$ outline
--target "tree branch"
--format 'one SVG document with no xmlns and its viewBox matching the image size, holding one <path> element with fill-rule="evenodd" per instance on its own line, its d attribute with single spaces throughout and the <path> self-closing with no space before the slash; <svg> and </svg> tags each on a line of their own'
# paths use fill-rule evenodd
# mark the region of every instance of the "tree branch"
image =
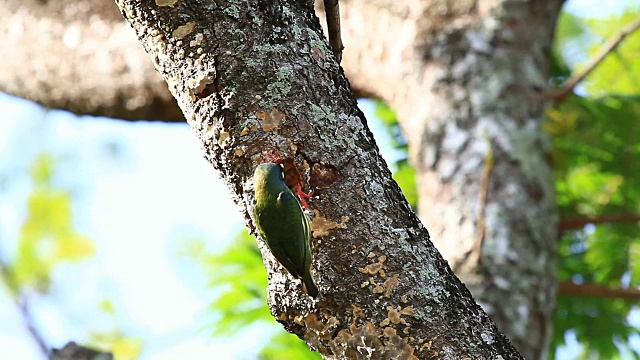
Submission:
<svg viewBox="0 0 640 360">
<path fill-rule="evenodd" d="M 339 0 L 324 0 L 324 5 L 327 24 L 328 34 L 330 44 L 335 57 L 338 63 L 340 63 L 342 58 L 342 52 L 344 48 L 342 41 L 341 35 L 340 22 Z"/>
<path fill-rule="evenodd" d="M 118 12 L 113 0 L 70 0 L 50 1 L 28 0 L 2 0 L 0 4 L 0 30 L 0 42 L 6 48 L 12 49 L 11 56 L 0 57 L 0 92 L 32 101 L 49 108 L 66 110 L 79 115 L 102 116 L 131 121 L 142 120 L 173 122 L 184 122 L 184 117 L 164 81 L 154 69 L 147 55 Z M 355 86 L 359 97 L 373 97 L 372 90 Z M 353 44 L 350 51 L 366 53 L 368 48 Z M 333 13 L 339 16 L 336 6 Z"/>
<path fill-rule="evenodd" d="M 122 18 L 112 0 L 68 0 L 50 1 L 28 0 L 2 0 L 0 6 L 0 40 L 4 49 L 11 49 L 10 56 L 0 56 L 0 91 L 29 100 L 50 108 L 67 110 L 79 115 L 102 116 L 130 120 L 185 121 L 183 116 L 161 77 L 157 73 L 127 24 Z"/>
<path fill-rule="evenodd" d="M 566 97 L 575 87 L 579 83 L 601 63 L 606 57 L 610 53 L 617 48 L 624 39 L 639 28 L 640 28 L 640 17 L 622 29 L 618 34 L 607 41 L 587 64 L 584 69 L 570 78 L 559 88 L 553 91 L 549 95 L 549 97 L 557 102 L 562 102 Z"/>
<path fill-rule="evenodd" d="M 43 337 L 35 326 L 31 314 L 27 296 L 16 289 L 10 267 L 4 261 L 0 260 L 0 280 L 6 284 L 10 291 L 15 304 L 19 311 L 24 325 L 33 339 L 36 343 L 44 358 L 54 360 L 113 360 L 113 354 L 98 351 L 81 346 L 72 341 L 66 344 L 64 348 L 60 349 L 50 349 Z"/>
<path fill-rule="evenodd" d="M 342 33 L 346 47 L 343 63 L 351 84 L 370 89 L 393 108 L 409 145 L 409 160 L 414 167 L 419 199 L 418 214 L 428 227 L 434 243 L 478 301 L 486 306 L 492 318 L 525 358 L 537 359 L 546 356 L 551 335 L 557 253 L 557 211 L 551 163 L 539 144 L 549 142 L 540 129 L 546 102 L 539 92 L 546 87 L 554 26 L 562 4 L 560 0 L 535 1 L 525 8 L 515 7 L 507 0 L 490 1 L 479 7 L 477 2 L 447 2 L 435 7 L 433 1 L 382 1 L 352 0 L 339 2 L 343 23 Z M 484 128 L 493 147 L 494 160 L 489 181 L 482 175 L 488 168 L 482 148 Z M 504 261 L 504 250 L 515 254 L 526 253 L 531 255 L 516 262 Z M 504 149 L 506 143 L 518 144 L 518 154 Z M 517 308 L 528 308 L 525 317 L 513 312 Z M 355 46 L 368 49 L 366 53 L 351 50 Z M 532 69 L 540 76 L 526 76 Z M 535 174 L 531 172 L 530 163 L 535 163 Z M 515 129 L 507 133 L 499 130 L 503 128 Z M 481 261 L 470 255 L 479 253 Z M 513 197 L 514 190 L 523 196 Z M 489 93 L 486 84 L 493 84 Z"/>
<path fill-rule="evenodd" d="M 27 297 L 16 289 L 14 283 L 10 268 L 4 261 L 0 260 L 0 276 L 11 293 L 11 296 L 19 312 L 25 327 L 37 345 L 39 349 L 46 359 L 49 355 L 49 347 L 46 343 L 43 337 L 34 325 L 29 306 Z"/>
<path fill-rule="evenodd" d="M 164 7 L 148 1 L 118 0 L 117 4 L 132 26 L 177 100 L 186 118 L 202 143 L 206 159 L 217 169 L 241 208 L 250 229 L 254 229 L 251 215 L 254 203 L 252 171 L 258 164 L 276 159 L 290 160 L 307 183 L 315 184 L 317 197 L 308 202 L 314 214 L 311 226 L 314 278 L 320 290 L 318 300 L 311 299 L 301 291 L 300 282 L 290 276 L 276 261 L 263 243 L 259 243 L 269 276 L 268 300 L 272 313 L 288 331 L 295 333 L 328 359 L 370 358 L 373 353 L 381 358 L 406 359 L 430 358 L 439 353 L 452 358 L 488 358 L 521 359 L 520 355 L 475 302 L 466 288 L 455 276 L 429 240 L 429 235 L 407 203 L 382 158 L 341 69 L 333 57 L 310 1 L 194 1 L 164 2 Z"/>
<path fill-rule="evenodd" d="M 613 214 L 594 217 L 577 217 L 560 219 L 558 226 L 558 232 L 560 233 L 565 231 L 581 229 L 588 224 L 596 224 L 617 223 L 635 223 L 640 222 L 640 214 L 618 213 L 620 214 Z"/>
<path fill-rule="evenodd" d="M 69 342 L 61 349 L 53 349 L 51 355 L 50 360 L 113 360 L 114 356 L 110 353 L 107 353 L 92 349 L 84 347 L 79 345 L 74 342 Z"/>
<path fill-rule="evenodd" d="M 633 288 L 613 288 L 605 286 L 590 284 L 576 284 L 569 281 L 559 282 L 558 294 L 563 295 L 577 296 L 594 297 L 616 298 L 635 301 L 640 300 L 640 290 Z"/>
<path fill-rule="evenodd" d="M 491 174 L 494 164 L 493 150 L 491 140 L 489 137 L 485 127 L 483 134 L 483 138 L 486 142 L 487 150 L 484 160 L 484 165 L 482 169 L 480 184 L 480 202 L 474 245 L 472 252 L 472 256 L 474 256 L 474 262 L 482 261 L 482 248 L 485 236 L 486 226 L 486 214 L 487 198 L 489 191 L 489 185 Z"/>
</svg>

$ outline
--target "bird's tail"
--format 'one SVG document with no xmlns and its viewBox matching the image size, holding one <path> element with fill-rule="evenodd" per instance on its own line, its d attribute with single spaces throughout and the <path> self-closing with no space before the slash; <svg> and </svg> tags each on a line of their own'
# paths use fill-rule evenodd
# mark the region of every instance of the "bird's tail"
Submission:
<svg viewBox="0 0 640 360">
<path fill-rule="evenodd" d="M 314 283 L 310 273 L 307 273 L 302 279 L 303 290 L 310 296 L 314 298 L 316 298 L 318 294 L 318 289 Z"/>
</svg>

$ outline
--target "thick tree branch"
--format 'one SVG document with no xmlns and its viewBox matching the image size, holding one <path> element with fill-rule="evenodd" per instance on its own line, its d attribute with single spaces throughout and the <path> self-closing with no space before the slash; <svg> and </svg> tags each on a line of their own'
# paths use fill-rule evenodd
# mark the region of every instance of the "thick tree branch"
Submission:
<svg viewBox="0 0 640 360">
<path fill-rule="evenodd" d="M 572 92 L 576 85 L 586 78 L 607 56 L 610 53 L 618 47 L 626 37 L 636 31 L 640 26 L 640 17 L 626 26 L 615 36 L 607 40 L 581 71 L 572 76 L 559 88 L 553 91 L 549 95 L 549 97 L 557 102 L 561 102 Z"/>
<path fill-rule="evenodd" d="M 558 226 L 558 232 L 560 233 L 565 231 L 581 229 L 588 224 L 594 224 L 594 225 L 610 223 L 636 223 L 640 222 L 640 214 L 618 213 L 620 214 L 613 214 L 594 217 L 577 217 L 561 219 Z"/>
<path fill-rule="evenodd" d="M 202 142 L 206 158 L 217 169 L 243 211 L 250 227 L 253 198 L 252 172 L 257 164 L 275 158 L 291 160 L 307 182 L 314 184 L 318 197 L 309 204 L 314 213 L 312 226 L 313 270 L 321 294 L 316 302 L 301 291 L 300 284 L 276 263 L 266 247 L 260 244 L 270 277 L 268 298 L 273 314 L 288 330 L 297 334 L 327 359 L 369 358 L 375 353 L 381 358 L 413 359 L 440 356 L 451 358 L 490 358 L 517 359 L 522 358 L 472 298 L 430 242 L 428 234 L 407 203 L 381 157 L 342 72 L 334 60 L 310 1 L 182 1 L 166 6 L 132 0 L 118 0 L 118 4 L 173 93 L 192 127 Z"/>
<path fill-rule="evenodd" d="M 61 0 L 57 1 L 21 0 L 0 0 L 0 30 L 0 43 L 11 52 L 0 58 L 0 91 L 15 96 L 36 102 L 46 107 L 71 111 L 78 115 L 104 116 L 127 120 L 184 121 L 184 117 L 161 77 L 153 69 L 145 53 L 118 12 L 113 0 Z M 369 96 L 373 94 L 371 90 L 356 88 L 358 96 Z M 351 51 L 367 50 L 354 46 Z M 339 16 L 336 8 L 332 14 Z"/>
<path fill-rule="evenodd" d="M 127 24 L 119 14 L 113 0 L 61 0 L 51 1 L 29 0 L 2 0 L 0 6 L 0 41 L 6 54 L 0 57 L 0 91 L 30 100 L 50 108 L 64 109 L 80 115 L 103 116 L 129 120 L 142 120 L 185 121 L 183 116 L 161 77 L 154 70 L 142 48 Z"/>
<path fill-rule="evenodd" d="M 551 0 L 516 2 L 505 0 L 481 2 L 388 1 L 350 0 L 339 3 L 343 22 L 342 33 L 346 48 L 343 63 L 350 82 L 359 88 L 370 89 L 394 109 L 409 144 L 409 158 L 416 171 L 419 216 L 429 229 L 436 246 L 493 319 L 527 359 L 545 359 L 552 334 L 557 244 L 557 210 L 551 165 L 547 155 L 549 142 L 541 128 L 549 76 L 549 57 L 556 20 L 562 5 L 562 0 Z M 489 151 L 488 142 L 494 159 L 489 182 L 483 183 L 484 164 Z M 350 50 L 355 46 L 369 50 L 365 52 Z"/>
<path fill-rule="evenodd" d="M 633 288 L 613 288 L 601 285 L 587 284 L 576 284 L 569 281 L 559 282 L 558 294 L 563 295 L 594 297 L 602 297 L 616 299 L 622 299 L 636 301 L 640 300 L 640 290 Z"/>
</svg>

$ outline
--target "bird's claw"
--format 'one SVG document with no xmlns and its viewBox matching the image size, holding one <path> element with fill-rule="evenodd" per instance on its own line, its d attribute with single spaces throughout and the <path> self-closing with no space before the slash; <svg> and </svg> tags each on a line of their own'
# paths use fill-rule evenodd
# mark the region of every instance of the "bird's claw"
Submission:
<svg viewBox="0 0 640 360">
<path fill-rule="evenodd" d="M 314 192 L 312 189 L 309 193 L 305 193 L 302 189 L 301 185 L 297 184 L 295 187 L 295 193 L 299 199 L 301 204 L 305 210 L 309 208 L 308 204 L 306 200 L 314 196 Z"/>
</svg>

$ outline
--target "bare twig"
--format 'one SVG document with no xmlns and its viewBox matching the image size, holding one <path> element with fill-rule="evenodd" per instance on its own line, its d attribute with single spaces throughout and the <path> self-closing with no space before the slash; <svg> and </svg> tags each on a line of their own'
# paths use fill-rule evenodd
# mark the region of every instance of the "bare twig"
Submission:
<svg viewBox="0 0 640 360">
<path fill-rule="evenodd" d="M 594 217 L 578 217 L 563 219 L 561 219 L 558 225 L 558 231 L 559 233 L 570 230 L 580 229 L 588 224 L 624 223 L 635 223 L 640 222 L 640 214 L 633 214 L 621 213 L 619 214 L 613 214 Z"/>
<path fill-rule="evenodd" d="M 344 48 L 341 37 L 340 23 L 339 0 L 323 0 L 324 4 L 329 40 L 330 45 L 338 63 L 342 62 L 341 61 L 342 55 L 342 51 Z"/>
<path fill-rule="evenodd" d="M 580 82 L 600 64 L 606 57 L 610 53 L 630 34 L 640 28 L 640 17 L 624 28 L 615 36 L 611 38 L 605 43 L 591 60 L 587 64 L 584 69 L 567 80 L 563 86 L 553 91 L 549 94 L 549 97 L 557 102 L 562 102 L 572 91 L 579 82 Z"/>
<path fill-rule="evenodd" d="M 480 261 L 482 258 L 481 254 L 482 246 L 485 237 L 486 223 L 485 215 L 490 176 L 494 165 L 494 159 L 491 141 L 487 132 L 484 128 L 483 138 L 487 143 L 488 149 L 485 155 L 485 161 L 481 176 L 480 191 L 480 203 L 476 231 L 476 237 L 472 253 L 474 257 L 474 261 Z"/>
<path fill-rule="evenodd" d="M 49 352 L 49 347 L 46 343 L 43 337 L 35 326 L 31 314 L 29 306 L 28 300 L 25 295 L 21 295 L 15 298 L 16 300 L 16 305 L 18 306 L 24 325 L 27 329 L 31 336 L 38 346 L 41 352 L 48 358 Z"/>
<path fill-rule="evenodd" d="M 24 325 L 33 339 L 36 343 L 43 354 L 45 359 L 49 357 L 49 349 L 43 337 L 34 325 L 30 310 L 28 304 L 28 298 L 23 294 L 21 294 L 13 288 L 13 284 L 12 275 L 9 266 L 4 261 L 0 260 L 0 278 L 5 283 L 12 293 L 11 294 L 15 304 L 19 311 Z"/>
<path fill-rule="evenodd" d="M 594 297 L 617 298 L 628 300 L 640 300 L 640 290 L 633 288 L 613 288 L 601 285 L 587 284 L 576 284 L 569 281 L 565 281 L 559 283 L 558 294 L 561 295 L 566 295 L 579 296 Z"/>
</svg>

